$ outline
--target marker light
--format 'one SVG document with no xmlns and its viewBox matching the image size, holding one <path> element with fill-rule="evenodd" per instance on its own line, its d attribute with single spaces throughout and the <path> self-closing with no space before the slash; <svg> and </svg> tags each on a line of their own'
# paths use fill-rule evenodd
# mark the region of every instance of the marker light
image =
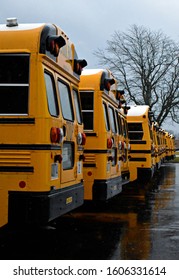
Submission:
<svg viewBox="0 0 179 280">
<path fill-rule="evenodd" d="M 26 186 L 26 182 L 24 181 L 20 181 L 19 184 L 20 189 L 21 188 L 25 188 Z"/>
<path fill-rule="evenodd" d="M 87 67 L 87 61 L 84 59 L 80 60 L 74 59 L 74 72 L 79 75 L 81 75 L 82 70 L 86 65 Z"/>
<path fill-rule="evenodd" d="M 122 98 L 122 101 L 124 97 L 122 96 L 126 93 L 125 92 L 124 90 L 116 90 L 116 99 L 120 101 L 121 101 Z"/>
<path fill-rule="evenodd" d="M 9 27 L 13 27 L 18 26 L 17 18 L 7 18 L 6 21 L 6 26 Z"/>
<path fill-rule="evenodd" d="M 56 57 L 58 56 L 60 48 L 64 46 L 66 44 L 65 39 L 61 36 L 48 36 L 47 39 L 46 43 L 46 47 L 49 52 Z"/>
<path fill-rule="evenodd" d="M 115 80 L 114 79 L 104 79 L 104 88 L 108 91 L 110 90 L 111 84 L 112 86 L 115 82 Z"/>
</svg>

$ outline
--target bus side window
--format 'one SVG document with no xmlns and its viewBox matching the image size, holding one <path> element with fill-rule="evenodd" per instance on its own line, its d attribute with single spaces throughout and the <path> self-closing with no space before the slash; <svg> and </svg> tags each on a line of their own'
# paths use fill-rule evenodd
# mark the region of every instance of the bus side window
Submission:
<svg viewBox="0 0 179 280">
<path fill-rule="evenodd" d="M 110 126 L 109 121 L 108 112 L 106 103 L 103 103 L 104 115 L 105 123 L 107 132 L 108 131 L 110 130 Z"/>
<path fill-rule="evenodd" d="M 118 116 L 119 124 L 119 129 L 120 127 L 119 134 L 119 135 L 123 135 L 123 131 L 122 120 L 121 116 Z"/>
<path fill-rule="evenodd" d="M 116 121 L 117 125 L 117 133 L 120 134 L 120 125 L 119 121 L 118 112 L 119 111 L 115 110 Z"/>
<path fill-rule="evenodd" d="M 125 137 L 128 137 L 128 125 L 126 120 L 124 120 L 124 124 L 125 132 Z"/>
<path fill-rule="evenodd" d="M 126 122 L 123 118 L 122 120 L 123 131 L 123 135 L 126 139 L 127 135 L 128 137 L 127 128 Z"/>
<path fill-rule="evenodd" d="M 80 106 L 79 95 L 77 90 L 73 89 L 73 96 L 75 108 L 76 114 L 76 116 L 78 124 L 82 124 L 82 118 Z"/>
<path fill-rule="evenodd" d="M 62 112 L 64 119 L 71 121 L 74 121 L 74 115 L 72 103 L 72 99 L 70 89 L 68 85 L 59 80 L 58 81 L 58 86 L 60 99 Z"/>
<path fill-rule="evenodd" d="M 59 114 L 59 110 L 58 106 L 56 93 L 54 84 L 54 80 L 52 75 L 46 72 L 44 73 L 45 79 L 46 89 L 48 105 L 49 113 L 53 116 L 57 117 Z"/>
<path fill-rule="evenodd" d="M 28 115 L 29 90 L 29 72 L 30 56 L 27 54 L 0 54 L 0 114 L 9 115 L 13 114 L 18 115 Z"/>
<path fill-rule="evenodd" d="M 82 113 L 84 125 L 84 129 L 87 130 L 94 130 L 94 126 L 93 122 L 94 116 L 94 93 L 89 91 L 81 91 L 80 94 L 82 109 Z"/>
</svg>

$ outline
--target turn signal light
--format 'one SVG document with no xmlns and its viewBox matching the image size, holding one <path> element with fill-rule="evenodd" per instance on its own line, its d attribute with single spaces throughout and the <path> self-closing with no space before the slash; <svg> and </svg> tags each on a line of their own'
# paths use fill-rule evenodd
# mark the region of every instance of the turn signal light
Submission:
<svg viewBox="0 0 179 280">
<path fill-rule="evenodd" d="M 113 139 L 112 138 L 108 138 L 107 141 L 107 147 L 108 149 L 112 148 L 113 143 Z"/>
</svg>

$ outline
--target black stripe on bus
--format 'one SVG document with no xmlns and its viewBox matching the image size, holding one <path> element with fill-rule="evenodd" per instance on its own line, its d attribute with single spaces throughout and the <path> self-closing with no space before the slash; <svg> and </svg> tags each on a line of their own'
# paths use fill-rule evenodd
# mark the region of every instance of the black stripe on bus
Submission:
<svg viewBox="0 0 179 280">
<path fill-rule="evenodd" d="M 97 133 L 95 133 L 85 132 L 86 136 L 97 136 Z"/>
<path fill-rule="evenodd" d="M 60 146 L 44 144 L 0 144 L 0 150 L 61 150 L 61 147 Z"/>
<path fill-rule="evenodd" d="M 147 142 L 148 141 L 142 140 L 130 140 L 130 144 L 146 144 Z"/>
<path fill-rule="evenodd" d="M 35 124 L 35 118 L 1 118 L 0 120 L 0 124 Z"/>
<path fill-rule="evenodd" d="M 142 161 L 140 162 L 146 162 L 146 158 L 130 158 L 130 162 L 131 161 L 135 162 L 133 161 L 140 161 L 138 162 Z"/>
<path fill-rule="evenodd" d="M 94 150 L 96 149 L 92 150 L 86 150 L 85 148 L 84 153 L 95 153 L 99 154 L 97 153 L 102 154 L 106 154 L 111 151 L 109 150 Z"/>
<path fill-rule="evenodd" d="M 130 153 L 140 153 L 151 154 L 151 150 L 130 150 Z"/>
<path fill-rule="evenodd" d="M 0 172 L 27 172 L 31 173 L 34 172 L 34 167 L 30 166 L 29 167 L 23 166 L 0 166 Z"/>
<path fill-rule="evenodd" d="M 96 164 L 91 164 L 93 163 L 89 164 L 87 163 L 85 164 L 84 162 L 83 167 L 96 167 Z"/>
</svg>

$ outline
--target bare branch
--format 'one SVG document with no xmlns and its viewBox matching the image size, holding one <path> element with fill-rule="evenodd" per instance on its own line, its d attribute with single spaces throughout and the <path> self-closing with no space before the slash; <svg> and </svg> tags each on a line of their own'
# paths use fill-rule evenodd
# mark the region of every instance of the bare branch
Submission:
<svg viewBox="0 0 179 280">
<path fill-rule="evenodd" d="M 138 27 L 137 25 L 133 25 L 128 31 L 127 33 L 115 31 L 111 39 L 107 41 L 107 46 L 105 50 L 98 49 L 94 54 L 98 57 L 100 65 L 109 68 L 119 81 L 119 87 L 123 87 L 127 92 L 127 99 L 136 104 L 148 104 L 154 113 L 155 119 L 159 122 L 160 126 L 169 116 L 174 122 L 179 123 L 179 46 L 173 41 L 162 33 L 161 31 L 153 32 L 143 27 Z"/>
</svg>

